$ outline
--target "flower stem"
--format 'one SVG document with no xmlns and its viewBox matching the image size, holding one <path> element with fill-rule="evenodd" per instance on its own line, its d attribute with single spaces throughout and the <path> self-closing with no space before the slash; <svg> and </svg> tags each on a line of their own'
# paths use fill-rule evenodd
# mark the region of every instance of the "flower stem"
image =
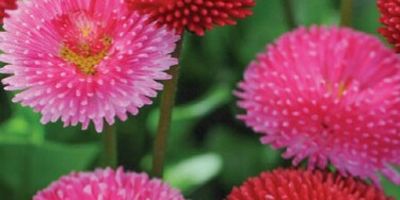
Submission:
<svg viewBox="0 0 400 200">
<path fill-rule="evenodd" d="M 353 0 L 341 0 L 341 20 L 340 25 L 343 26 L 351 26 L 352 24 L 352 12 Z"/>
<path fill-rule="evenodd" d="M 164 82 L 164 88 L 161 99 L 160 110 L 160 116 L 154 145 L 153 160 L 153 167 L 152 171 L 153 175 L 158 177 L 162 177 L 163 173 L 164 162 L 166 153 L 168 137 L 172 117 L 173 107 L 174 107 L 177 88 L 179 72 L 179 64 L 172 67 L 168 72 L 173 78 Z M 177 46 L 175 50 L 172 55 L 179 60 L 183 41 L 183 33 L 182 38 L 178 41 Z"/>
<path fill-rule="evenodd" d="M 104 167 L 109 167 L 116 168 L 118 163 L 117 158 L 118 154 L 117 153 L 117 135 L 115 126 L 112 126 L 106 125 L 105 129 L 103 133 L 103 163 Z"/>
<path fill-rule="evenodd" d="M 294 16 L 293 1 L 291 0 L 282 0 L 282 4 L 284 11 L 286 22 L 289 29 L 293 29 L 297 27 L 296 21 Z"/>
</svg>

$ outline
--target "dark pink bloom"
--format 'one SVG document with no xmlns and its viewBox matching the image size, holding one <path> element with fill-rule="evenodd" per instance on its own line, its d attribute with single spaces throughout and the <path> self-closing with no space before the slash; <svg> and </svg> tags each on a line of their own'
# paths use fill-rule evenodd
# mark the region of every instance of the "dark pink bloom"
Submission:
<svg viewBox="0 0 400 200">
<path fill-rule="evenodd" d="M 400 174 L 393 166 L 400 166 L 400 60 L 394 52 L 387 48 L 375 37 L 349 29 L 332 27 L 313 27 L 309 29 L 301 28 L 284 35 L 273 44 L 269 45 L 266 52 L 262 53 L 250 65 L 244 75 L 244 79 L 239 85 L 239 106 L 247 112 L 240 117 L 246 124 L 262 135 L 261 141 L 265 144 L 271 144 L 275 148 L 286 148 L 284 158 L 293 158 L 293 164 L 296 165 L 306 158 L 310 168 L 316 167 L 325 168 L 330 161 L 343 175 L 347 173 L 364 179 L 369 178 L 378 183 L 380 173 L 384 174 L 396 184 L 400 184 Z"/>
<path fill-rule="evenodd" d="M 183 196 L 176 190 L 171 188 L 170 186 L 158 179 L 150 179 L 147 174 L 142 173 L 126 172 L 121 168 L 115 171 L 109 168 L 107 169 L 99 169 L 93 172 L 75 172 L 61 178 L 52 184 L 47 188 L 37 193 L 33 198 L 33 200 L 184 200 Z"/>
</svg>

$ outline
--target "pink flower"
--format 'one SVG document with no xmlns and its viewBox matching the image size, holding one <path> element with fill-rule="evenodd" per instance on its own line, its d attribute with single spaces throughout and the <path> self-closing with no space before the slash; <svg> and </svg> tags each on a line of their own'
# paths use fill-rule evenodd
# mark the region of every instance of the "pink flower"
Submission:
<svg viewBox="0 0 400 200">
<path fill-rule="evenodd" d="M 7 90 L 16 90 L 20 91 L 12 101 L 29 106 L 42 113 L 42 123 L 54 122 L 61 118 L 65 126 L 83 124 L 83 129 L 87 129 L 90 122 L 94 122 L 97 131 L 102 132 L 104 119 L 112 126 L 115 117 L 126 121 L 128 113 L 136 115 L 141 107 L 152 103 L 151 98 L 157 95 L 156 91 L 162 89 L 162 85 L 156 81 L 171 78 L 165 71 L 177 63 L 177 59 L 171 57 L 170 53 L 175 49 L 175 42 L 179 39 L 177 35 L 166 28 L 159 28 L 154 24 L 147 24 L 147 17 L 132 13 L 121 0 L 106 0 L 102 1 L 88 0 L 36 0 L 34 1 L 22 1 L 18 10 L 11 13 L 11 18 L 4 23 L 5 32 L 0 34 L 0 48 L 6 53 L 0 57 L 2 61 L 10 64 L 1 69 L 1 73 L 13 75 L 3 80 Z"/>
<path fill-rule="evenodd" d="M 185 200 L 179 192 L 160 180 L 156 179 L 150 179 L 147 174 L 142 173 L 126 172 L 121 168 L 115 171 L 109 168 L 107 169 L 99 169 L 93 172 L 75 172 L 61 178 L 52 184 L 47 188 L 37 193 L 33 198 L 33 200 Z"/>
<path fill-rule="evenodd" d="M 273 44 L 268 46 L 267 52 L 260 54 L 256 61 L 252 62 L 245 73 L 243 82 L 239 84 L 240 91 L 236 94 L 240 98 L 239 106 L 245 109 L 247 113 L 239 117 L 255 131 L 262 134 L 261 141 L 265 144 L 271 144 L 275 148 L 286 148 L 284 158 L 294 158 L 293 162 L 295 166 L 308 157 L 309 168 L 319 167 L 324 169 L 330 161 L 342 174 L 349 174 L 363 178 L 369 178 L 378 183 L 378 174 L 382 173 L 396 183 L 400 185 L 400 176 L 393 166 L 400 164 L 400 60 L 394 53 L 375 38 L 366 34 L 343 28 L 313 27 L 309 29 L 301 28 L 284 35 Z"/>
</svg>

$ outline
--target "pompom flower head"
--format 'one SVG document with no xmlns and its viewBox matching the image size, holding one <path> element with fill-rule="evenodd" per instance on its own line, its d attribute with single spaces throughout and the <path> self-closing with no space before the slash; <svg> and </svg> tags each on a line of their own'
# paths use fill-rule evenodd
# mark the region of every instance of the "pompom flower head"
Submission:
<svg viewBox="0 0 400 200">
<path fill-rule="evenodd" d="M 5 17 L 8 17 L 8 13 L 7 15 L 6 10 L 10 10 L 15 9 L 17 8 L 16 1 L 17 0 L 1 0 L 0 3 L 0 24 L 3 24 L 3 21 Z"/>
<path fill-rule="evenodd" d="M 0 35 L 0 49 L 6 53 L 1 56 L 0 60 L 10 64 L 1 69 L 1 73 L 12 75 L 3 80 L 7 90 L 21 90 L 12 101 L 29 106 L 42 113 L 42 123 L 54 122 L 61 118 L 65 126 L 83 124 L 83 129 L 87 128 L 90 122 L 94 122 L 97 131 L 102 132 L 104 119 L 111 125 L 116 117 L 126 121 L 128 112 L 134 115 L 138 113 L 139 108 L 152 102 L 150 98 L 156 96 L 158 90 L 162 90 L 162 84 L 156 81 L 171 78 L 165 71 L 177 63 L 177 59 L 171 57 L 170 53 L 174 51 L 175 42 L 179 39 L 177 35 L 166 28 L 147 23 L 147 17 L 129 11 L 123 1 L 117 0 L 106 0 L 102 1 L 88 0 L 36 0 L 22 2 L 19 9 L 11 13 L 10 19 L 5 22 L 4 27 L 6 31 Z"/>
<path fill-rule="evenodd" d="M 33 198 L 33 200 L 184 200 L 183 196 L 179 192 L 160 180 L 156 179 L 150 179 L 147 174 L 142 173 L 126 172 L 121 168 L 115 171 L 111 169 L 99 169 L 93 172 L 76 172 L 60 178 L 60 179 L 53 183 L 47 188 L 37 193 Z"/>
<path fill-rule="evenodd" d="M 400 53 L 400 21 L 398 20 L 400 16 L 400 1 L 396 0 L 377 0 L 377 4 L 381 15 L 380 20 L 383 25 L 384 26 L 379 29 L 379 31 L 388 41 L 390 43 L 395 46 L 394 47 L 396 51 L 396 52 Z"/>
<path fill-rule="evenodd" d="M 284 158 L 293 158 L 293 164 L 297 165 L 303 160 L 308 158 L 308 164 L 310 168 L 318 167 L 325 168 L 330 161 L 343 175 L 347 173 L 379 183 L 379 174 L 384 174 L 394 182 L 400 185 L 400 176 L 395 166 L 400 166 L 400 60 L 393 51 L 387 48 L 377 39 L 372 36 L 345 28 L 327 27 L 313 27 L 309 29 L 301 28 L 284 35 L 273 44 L 268 46 L 267 52 L 260 54 L 256 61 L 252 62 L 246 71 L 243 80 L 239 85 L 237 95 L 240 99 L 238 105 L 247 112 L 239 117 L 257 132 L 262 134 L 261 141 L 265 144 L 271 144 L 275 148 L 286 148 Z"/>
<path fill-rule="evenodd" d="M 228 194 L 227 200 L 282 200 L 286 199 L 291 200 L 365 200 L 395 200 L 392 198 L 386 197 L 383 192 L 376 187 L 370 186 L 360 181 L 350 177 L 346 178 L 330 173 L 318 171 L 288 170 L 279 169 L 272 172 L 264 172 L 257 177 L 249 178 L 244 184 L 239 187 L 235 187 L 229 195 Z"/>
<path fill-rule="evenodd" d="M 151 20 L 156 21 L 161 25 L 165 24 L 172 29 L 174 29 L 178 32 L 181 32 L 186 29 L 195 33 L 200 36 L 204 35 L 205 31 L 211 29 L 216 25 L 220 26 L 236 24 L 236 20 L 244 18 L 252 14 L 250 8 L 254 6 L 255 4 L 254 0 L 175 0 L 125 0 L 133 10 L 138 10 L 151 16 Z"/>
</svg>

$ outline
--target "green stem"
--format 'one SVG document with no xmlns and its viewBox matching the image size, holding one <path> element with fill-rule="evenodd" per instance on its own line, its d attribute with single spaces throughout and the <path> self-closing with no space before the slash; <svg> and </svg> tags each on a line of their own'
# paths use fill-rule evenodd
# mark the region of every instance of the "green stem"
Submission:
<svg viewBox="0 0 400 200">
<path fill-rule="evenodd" d="M 284 11 L 286 22 L 289 29 L 293 29 L 297 27 L 296 21 L 294 16 L 293 1 L 291 0 L 282 0 L 282 4 Z"/>
<path fill-rule="evenodd" d="M 112 126 L 106 125 L 105 129 L 103 133 L 103 159 L 103 164 L 105 167 L 109 167 L 116 168 L 118 163 L 117 158 L 117 135 L 115 126 Z"/>
<path fill-rule="evenodd" d="M 341 0 L 341 18 L 340 25 L 343 26 L 351 26 L 352 24 L 352 12 L 353 0 Z"/>
<path fill-rule="evenodd" d="M 179 72 L 179 64 L 172 67 L 168 72 L 173 78 L 164 82 L 164 88 L 161 99 L 160 110 L 160 116 L 158 124 L 157 132 L 154 145 L 153 160 L 153 167 L 152 171 L 153 175 L 158 177 L 162 177 L 163 173 L 164 162 L 166 153 L 168 136 L 171 122 L 173 109 L 175 104 L 175 100 L 177 88 Z M 182 38 L 177 44 L 176 51 L 172 54 L 175 58 L 179 59 L 183 41 L 183 33 Z"/>
</svg>

